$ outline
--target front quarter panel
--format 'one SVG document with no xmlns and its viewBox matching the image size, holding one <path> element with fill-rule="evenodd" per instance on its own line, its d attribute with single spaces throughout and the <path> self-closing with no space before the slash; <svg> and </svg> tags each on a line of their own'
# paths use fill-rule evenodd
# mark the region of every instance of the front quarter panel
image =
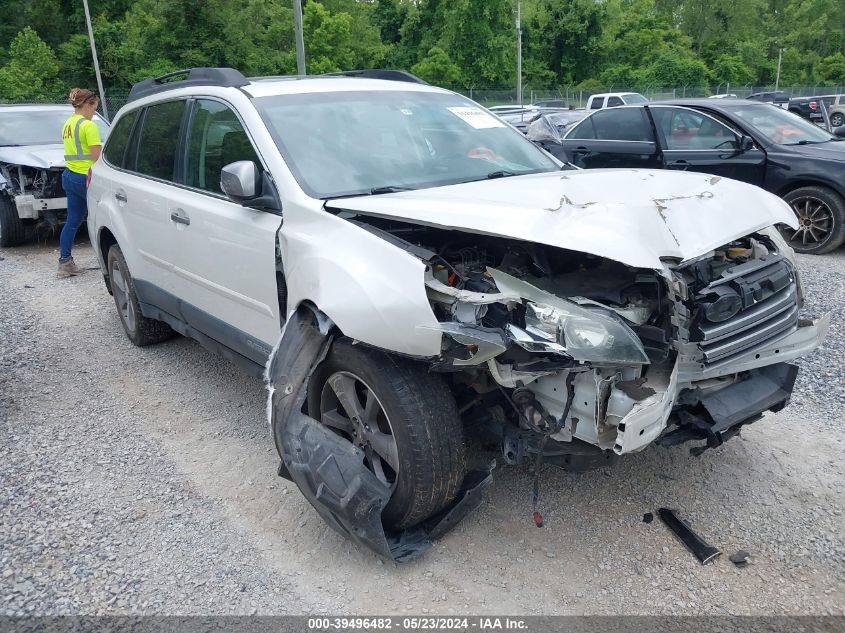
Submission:
<svg viewBox="0 0 845 633">
<path fill-rule="evenodd" d="M 312 303 L 330 318 L 346 336 L 382 349 L 416 357 L 432 357 L 440 354 L 441 333 L 435 330 L 437 323 L 425 292 L 424 279 L 425 265 L 418 259 L 354 224 L 322 209 L 311 209 L 292 203 L 285 210 L 285 220 L 279 235 L 288 292 L 288 315 L 304 302 Z"/>
</svg>

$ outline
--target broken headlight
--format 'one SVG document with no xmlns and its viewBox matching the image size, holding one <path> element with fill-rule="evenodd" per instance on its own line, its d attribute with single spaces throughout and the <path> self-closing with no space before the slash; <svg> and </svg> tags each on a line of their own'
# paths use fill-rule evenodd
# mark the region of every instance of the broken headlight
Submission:
<svg viewBox="0 0 845 633">
<path fill-rule="evenodd" d="M 614 315 L 597 310 L 589 309 L 567 301 L 560 299 L 553 305 L 547 305 L 530 302 L 526 303 L 526 326 L 525 331 L 533 336 L 558 343 L 564 350 L 566 354 L 577 360 L 602 364 L 647 364 L 649 361 L 641 342 L 634 332 L 623 322 Z"/>
</svg>

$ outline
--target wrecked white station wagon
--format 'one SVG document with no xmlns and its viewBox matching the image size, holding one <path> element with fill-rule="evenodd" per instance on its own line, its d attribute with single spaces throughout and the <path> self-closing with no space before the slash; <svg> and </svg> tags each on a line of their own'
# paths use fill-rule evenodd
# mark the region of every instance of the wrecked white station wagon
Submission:
<svg viewBox="0 0 845 633">
<path fill-rule="evenodd" d="M 554 463 L 573 470 L 602 466 L 656 442 L 667 446 L 693 440 L 695 452 L 719 445 L 766 412 L 787 405 L 798 368 L 788 362 L 821 344 L 829 319 L 801 320 L 802 289 L 792 252 L 773 226 L 797 224 L 787 203 L 759 188 L 709 175 L 635 170 L 576 170 L 560 164 L 487 111 L 460 95 L 429 86 L 401 72 L 369 71 L 330 77 L 249 79 L 230 69 L 196 69 L 138 84 L 118 117 L 89 185 L 89 228 L 126 334 L 141 346 L 180 332 L 265 376 L 269 387 L 268 413 L 281 459 L 280 474 L 291 479 L 333 528 L 383 555 L 405 561 L 417 555 L 479 503 L 492 469 L 468 470 L 464 431 L 471 428 L 499 447 L 505 463 Z"/>
</svg>

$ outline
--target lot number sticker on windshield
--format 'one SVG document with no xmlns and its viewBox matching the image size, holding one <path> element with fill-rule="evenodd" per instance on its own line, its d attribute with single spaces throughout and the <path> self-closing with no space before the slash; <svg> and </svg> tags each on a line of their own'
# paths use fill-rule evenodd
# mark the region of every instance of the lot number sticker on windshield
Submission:
<svg viewBox="0 0 845 633">
<path fill-rule="evenodd" d="M 466 122 L 474 128 L 479 129 L 501 127 L 506 127 L 503 122 L 491 115 L 476 107 L 449 107 L 448 110 Z"/>
</svg>

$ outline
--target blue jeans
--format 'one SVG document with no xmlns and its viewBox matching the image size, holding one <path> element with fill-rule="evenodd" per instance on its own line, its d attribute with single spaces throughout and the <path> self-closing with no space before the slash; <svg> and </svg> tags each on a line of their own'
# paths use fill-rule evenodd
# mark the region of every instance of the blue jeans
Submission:
<svg viewBox="0 0 845 633">
<path fill-rule="evenodd" d="M 62 175 L 62 184 L 67 197 L 67 220 L 61 232 L 59 241 L 60 249 L 60 260 L 66 260 L 71 257 L 71 249 L 78 230 L 87 217 L 87 202 L 86 175 L 77 173 L 66 169 Z"/>
</svg>

